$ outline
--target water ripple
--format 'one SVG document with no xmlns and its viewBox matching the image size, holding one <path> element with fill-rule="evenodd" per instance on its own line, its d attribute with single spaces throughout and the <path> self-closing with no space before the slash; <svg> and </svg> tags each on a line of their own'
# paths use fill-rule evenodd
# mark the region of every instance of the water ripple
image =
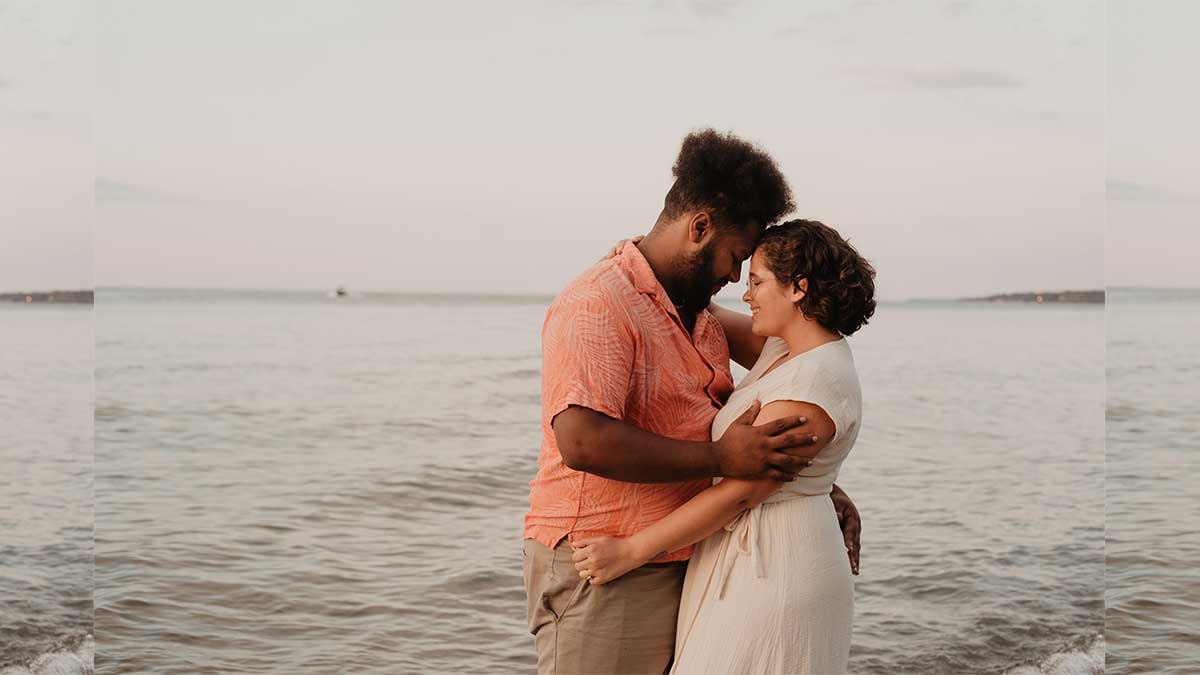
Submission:
<svg viewBox="0 0 1200 675">
<path fill-rule="evenodd" d="M 209 303 L 200 322 L 185 305 L 108 303 L 97 328 L 109 336 L 96 349 L 107 367 L 96 375 L 96 520 L 96 626 L 110 659 L 98 659 L 99 671 L 258 673 L 529 672 L 536 661 L 525 618 L 520 529 L 540 443 L 539 334 L 545 305 L 459 307 L 309 304 Z M 852 671 L 866 674 L 995 672 L 1056 654 L 1072 639 L 1095 636 L 1103 622 L 1103 352 L 1101 312 L 1029 312 L 1018 317 L 968 310 L 889 307 L 854 344 L 870 418 L 840 479 L 865 517 L 863 576 L 858 580 Z"/>
</svg>

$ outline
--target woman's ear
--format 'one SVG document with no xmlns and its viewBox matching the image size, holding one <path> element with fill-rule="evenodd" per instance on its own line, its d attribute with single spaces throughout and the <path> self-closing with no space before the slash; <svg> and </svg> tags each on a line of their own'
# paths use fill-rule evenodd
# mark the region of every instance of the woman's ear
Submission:
<svg viewBox="0 0 1200 675">
<path fill-rule="evenodd" d="M 791 294 L 791 300 L 794 304 L 800 302 L 806 295 L 808 283 L 806 278 L 803 278 L 793 284 L 793 290 Z"/>
</svg>

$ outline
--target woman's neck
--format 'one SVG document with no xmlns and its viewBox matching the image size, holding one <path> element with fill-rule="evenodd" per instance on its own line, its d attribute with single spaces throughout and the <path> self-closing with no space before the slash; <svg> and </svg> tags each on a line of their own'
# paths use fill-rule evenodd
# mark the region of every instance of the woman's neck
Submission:
<svg viewBox="0 0 1200 675">
<path fill-rule="evenodd" d="M 795 319 L 787 323 L 781 336 L 787 344 L 789 357 L 798 355 L 825 344 L 836 341 L 842 338 L 841 334 L 821 326 L 818 322 L 799 314 Z"/>
</svg>

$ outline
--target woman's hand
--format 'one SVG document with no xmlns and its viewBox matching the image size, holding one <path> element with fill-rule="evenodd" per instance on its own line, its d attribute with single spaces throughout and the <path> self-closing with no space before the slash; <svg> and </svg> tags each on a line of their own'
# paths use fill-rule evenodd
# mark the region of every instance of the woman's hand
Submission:
<svg viewBox="0 0 1200 675">
<path fill-rule="evenodd" d="M 619 253 L 624 247 L 626 243 L 632 243 L 636 245 L 642 241 L 645 237 L 644 235 L 639 235 L 629 239 L 625 239 L 621 240 L 606 254 L 602 260 L 613 257 Z"/>
<path fill-rule="evenodd" d="M 573 544 L 575 551 L 573 558 L 580 577 L 598 585 L 611 581 L 638 567 L 645 562 L 638 553 L 629 538 L 601 536 L 581 539 Z"/>
</svg>

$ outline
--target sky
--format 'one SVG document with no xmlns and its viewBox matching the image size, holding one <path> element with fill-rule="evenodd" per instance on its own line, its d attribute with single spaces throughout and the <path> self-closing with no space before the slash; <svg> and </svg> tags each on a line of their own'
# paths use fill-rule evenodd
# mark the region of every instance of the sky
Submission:
<svg viewBox="0 0 1200 675">
<path fill-rule="evenodd" d="M 94 13 L 89 2 L 0 1 L 0 292 L 91 288 L 93 279 L 94 171 L 95 154 L 91 126 L 94 80 Z"/>
<path fill-rule="evenodd" d="M 1186 0 L 1145 2 L 1121 0 L 1109 4 L 1108 203 L 1106 268 L 1107 284 L 1114 286 L 1200 287 L 1200 129 L 1200 92 L 1192 82 L 1196 64 L 1200 62 L 1200 42 L 1196 41 L 1194 28 L 1200 21 L 1200 4 Z"/>
<path fill-rule="evenodd" d="M 1155 19 L 1105 2 L 757 2 L 728 0 L 442 3 L 155 0 L 41 4 L 0 1 L 0 139 L 6 147 L 1 232 L 17 244 L 0 251 L 0 289 L 84 285 L 93 275 L 97 286 L 327 289 L 342 284 L 359 291 L 555 293 L 622 238 L 647 232 L 661 208 L 680 141 L 691 130 L 713 126 L 758 143 L 776 158 L 793 188 L 799 217 L 818 219 L 842 232 L 877 266 L 880 298 L 959 297 L 1009 291 L 1096 288 L 1105 283 L 1106 226 L 1141 210 L 1166 238 L 1187 221 L 1179 207 L 1192 187 L 1136 145 L 1147 124 L 1183 124 L 1183 117 L 1150 114 L 1162 106 L 1112 106 L 1107 148 L 1105 89 L 1162 101 L 1178 89 L 1180 65 L 1146 53 L 1159 32 L 1177 32 L 1176 51 L 1188 48 L 1166 2 Z M 1129 260 L 1107 275 L 1126 284 L 1200 285 L 1162 272 L 1158 253 L 1119 246 Z M 1125 12 L 1138 29 L 1106 29 L 1106 19 Z M 1170 196 L 1179 203 L 1149 205 L 1147 196 Z M 1131 53 L 1125 72 L 1109 62 Z"/>
</svg>

